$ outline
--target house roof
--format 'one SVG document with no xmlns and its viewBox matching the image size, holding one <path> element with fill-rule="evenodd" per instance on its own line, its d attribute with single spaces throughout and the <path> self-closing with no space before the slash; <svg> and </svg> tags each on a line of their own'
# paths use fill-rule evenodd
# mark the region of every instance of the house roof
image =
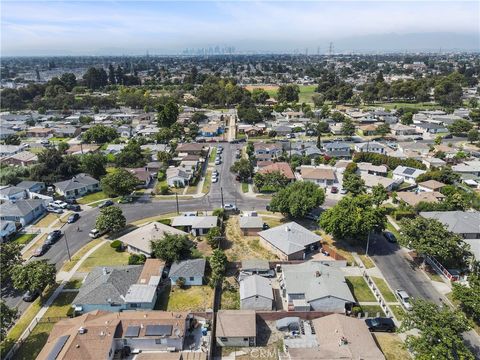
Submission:
<svg viewBox="0 0 480 360">
<path fill-rule="evenodd" d="M 200 143 L 184 143 L 177 146 L 176 150 L 178 152 L 198 151 L 202 151 L 204 148 L 206 146 Z"/>
<path fill-rule="evenodd" d="M 399 165 L 393 171 L 393 175 L 406 176 L 416 178 L 420 175 L 425 173 L 426 171 L 410 167 L 407 167 Z"/>
<path fill-rule="evenodd" d="M 446 197 L 437 191 L 427 192 L 418 192 L 420 193 L 401 191 L 403 192 L 396 192 L 399 199 L 412 206 L 415 206 L 421 202 L 435 203 L 442 199 Z"/>
<path fill-rule="evenodd" d="M 258 172 L 262 174 L 265 174 L 273 172 L 279 172 L 283 175 L 288 179 L 290 180 L 294 180 L 295 176 L 289 164 L 285 162 L 278 162 L 262 167 Z"/>
<path fill-rule="evenodd" d="M 194 229 L 201 229 L 212 228 L 217 226 L 218 220 L 218 216 L 178 216 L 173 218 L 172 217 L 172 221 L 171 225 L 175 227 L 182 226 L 190 226 Z"/>
<path fill-rule="evenodd" d="M 260 259 L 246 259 L 241 262 L 241 266 L 242 270 L 269 270 L 270 268 L 268 260 Z"/>
<path fill-rule="evenodd" d="M 29 151 L 22 151 L 20 152 L 12 155 L 7 159 L 12 159 L 20 161 L 36 161 L 38 160 L 38 156 L 35 154 Z"/>
<path fill-rule="evenodd" d="M 355 301 L 345 281 L 344 275 L 340 268 L 328 266 L 319 262 L 310 261 L 299 264 L 282 266 L 284 280 L 287 293 L 298 294 L 305 294 L 305 299 L 309 302 L 326 297 L 331 296 L 351 302 Z"/>
<path fill-rule="evenodd" d="M 84 188 L 84 187 L 94 185 L 99 183 L 99 181 L 88 175 L 82 173 L 75 176 L 68 180 L 60 182 L 54 183 L 54 186 L 58 189 L 59 189 L 63 192 Z"/>
<path fill-rule="evenodd" d="M 182 277 L 186 278 L 191 277 L 203 277 L 205 272 L 206 259 L 191 259 L 178 262 L 174 262 L 171 266 L 169 273 L 169 277 Z"/>
<path fill-rule="evenodd" d="M 46 184 L 42 182 L 33 181 L 29 181 L 25 180 L 16 185 L 17 187 L 25 189 L 30 189 L 35 186 L 43 186 Z"/>
<path fill-rule="evenodd" d="M 361 172 L 361 177 L 364 182 L 366 187 L 370 188 L 376 185 L 380 184 L 387 188 L 395 184 L 397 184 L 397 181 L 393 179 L 385 177 L 369 174 L 365 172 L 363 172 L 362 174 Z"/>
<path fill-rule="evenodd" d="M 256 316 L 254 310 L 219 310 L 217 313 L 216 337 L 256 337 Z"/>
<path fill-rule="evenodd" d="M 302 178 L 304 179 L 323 180 L 334 180 L 336 179 L 335 172 L 334 170 L 329 168 L 313 167 L 309 167 L 301 166 L 300 170 Z"/>
<path fill-rule="evenodd" d="M 165 234 L 187 235 L 187 233 L 167 225 L 163 224 L 159 222 L 151 222 L 140 227 L 118 238 L 123 244 L 129 245 L 135 248 L 140 250 L 145 253 L 151 254 L 151 241 L 156 240 L 160 240 L 164 238 Z"/>
<path fill-rule="evenodd" d="M 386 173 L 389 171 L 388 170 L 387 166 L 383 165 L 374 165 L 370 163 L 362 162 L 361 163 L 357 163 L 357 166 L 360 171 L 370 171 L 382 173 Z"/>
<path fill-rule="evenodd" d="M 188 180 L 190 177 L 190 175 L 184 170 L 178 167 L 174 167 L 172 168 L 168 168 L 166 172 L 166 175 L 167 179 L 178 177 Z"/>
<path fill-rule="evenodd" d="M 454 233 L 461 234 L 467 234 L 472 233 L 476 234 L 480 233 L 480 212 L 478 211 L 467 212 L 461 211 L 450 211 L 438 212 L 435 211 L 431 212 L 420 212 L 420 215 L 426 218 L 430 218 L 435 219 L 447 226 L 448 230 Z"/>
<path fill-rule="evenodd" d="M 298 224 L 294 222 L 289 222 L 258 233 L 258 235 L 284 253 L 288 255 L 304 250 L 308 246 L 320 242 L 322 238 L 318 235 Z"/>
<path fill-rule="evenodd" d="M 350 150 L 350 145 L 346 143 L 342 142 L 333 142 L 331 143 L 327 143 L 324 145 L 325 149 L 330 150 L 328 151 L 337 150 Z"/>
<path fill-rule="evenodd" d="M 75 298 L 72 303 L 76 305 L 88 304 L 97 305 L 107 305 L 111 303 L 125 304 L 125 297 L 131 285 L 136 283 L 142 271 L 142 266 L 138 265 L 128 265 L 130 266 L 108 267 L 96 267 L 89 273 L 80 289 L 78 294 Z"/>
<path fill-rule="evenodd" d="M 241 216 L 239 220 L 240 228 L 242 229 L 246 229 L 250 228 L 253 229 L 260 228 L 260 230 L 263 226 L 263 221 L 261 217 L 257 216 Z"/>
<path fill-rule="evenodd" d="M 6 215 L 13 216 L 23 217 L 29 214 L 35 209 L 40 206 L 43 206 L 43 200 L 39 199 L 27 199 L 25 200 L 19 200 L 14 203 L 6 202 L 0 205 L 0 214 Z"/>
<path fill-rule="evenodd" d="M 436 180 L 431 179 L 417 184 L 420 186 L 430 189 L 434 190 L 439 189 L 447 185 L 443 183 Z"/>
<path fill-rule="evenodd" d="M 10 196 L 26 191 L 24 190 L 26 189 L 15 186 L 8 186 L 1 189 L 0 190 L 0 195 L 6 196 Z"/>
<path fill-rule="evenodd" d="M 244 278 L 240 281 L 240 300 L 245 299 L 256 296 L 260 296 L 269 299 L 273 300 L 273 296 L 272 287 L 271 281 L 267 278 L 257 275 L 252 275 Z"/>
</svg>

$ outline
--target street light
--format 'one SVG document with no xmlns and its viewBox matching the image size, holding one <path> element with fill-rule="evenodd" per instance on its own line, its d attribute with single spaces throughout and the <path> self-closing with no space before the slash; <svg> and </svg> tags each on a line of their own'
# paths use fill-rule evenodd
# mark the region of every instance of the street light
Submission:
<svg viewBox="0 0 480 360">
<path fill-rule="evenodd" d="M 67 238 L 67 234 L 65 230 L 64 232 L 64 239 L 66 248 L 69 261 L 71 261 L 71 257 L 70 253 Z M 62 224 L 67 224 L 62 222 L 60 214 L 58 214 L 58 221 Z"/>
</svg>

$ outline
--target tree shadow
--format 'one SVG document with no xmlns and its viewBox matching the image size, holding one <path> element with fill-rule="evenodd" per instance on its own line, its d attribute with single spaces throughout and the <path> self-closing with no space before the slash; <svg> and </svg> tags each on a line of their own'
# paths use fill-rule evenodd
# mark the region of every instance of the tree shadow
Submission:
<svg viewBox="0 0 480 360">
<path fill-rule="evenodd" d="M 267 346 L 272 332 L 270 328 L 263 318 L 257 317 L 256 320 L 257 329 L 257 333 L 256 346 L 261 347 Z"/>
</svg>

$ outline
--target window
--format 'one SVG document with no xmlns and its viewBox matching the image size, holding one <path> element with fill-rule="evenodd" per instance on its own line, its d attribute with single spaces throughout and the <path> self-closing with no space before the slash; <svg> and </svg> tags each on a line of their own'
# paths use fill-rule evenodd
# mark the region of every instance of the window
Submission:
<svg viewBox="0 0 480 360">
<path fill-rule="evenodd" d="M 247 338 L 243 338 L 243 341 L 249 341 L 249 340 L 248 336 Z"/>
<path fill-rule="evenodd" d="M 194 281 L 194 277 L 190 277 L 189 279 L 190 281 Z"/>
<path fill-rule="evenodd" d="M 223 342 L 227 342 L 229 340 L 225 337 L 222 337 L 219 339 Z"/>
<path fill-rule="evenodd" d="M 137 308 L 138 306 L 138 304 L 136 303 L 131 303 L 130 306 L 132 308 Z"/>
</svg>

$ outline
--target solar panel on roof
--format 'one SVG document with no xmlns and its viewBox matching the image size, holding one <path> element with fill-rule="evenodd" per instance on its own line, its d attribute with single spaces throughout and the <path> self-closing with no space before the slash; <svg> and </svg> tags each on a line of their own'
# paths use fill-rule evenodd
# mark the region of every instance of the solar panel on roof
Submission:
<svg viewBox="0 0 480 360">
<path fill-rule="evenodd" d="M 69 335 L 65 335 L 58 338 L 54 346 L 50 352 L 47 358 L 47 360 L 55 360 L 61 351 L 68 340 L 70 336 Z"/>
<path fill-rule="evenodd" d="M 147 325 L 145 335 L 148 336 L 170 336 L 172 333 L 173 326 L 171 325 Z"/>
<path fill-rule="evenodd" d="M 138 337 L 139 335 L 140 330 L 140 326 L 129 326 L 128 325 L 127 330 L 125 334 L 125 337 Z"/>
<path fill-rule="evenodd" d="M 411 168 L 407 168 L 404 170 L 404 174 L 411 175 L 415 172 L 415 169 Z"/>
</svg>

